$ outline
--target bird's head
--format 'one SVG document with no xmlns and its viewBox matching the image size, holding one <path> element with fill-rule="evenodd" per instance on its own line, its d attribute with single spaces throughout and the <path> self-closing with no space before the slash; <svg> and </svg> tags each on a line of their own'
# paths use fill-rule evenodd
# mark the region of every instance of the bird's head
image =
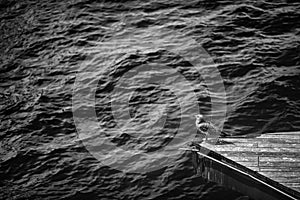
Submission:
<svg viewBox="0 0 300 200">
<path fill-rule="evenodd" d="M 203 115 L 199 114 L 198 114 L 196 115 L 195 115 L 197 122 L 200 123 L 205 121 Z"/>
</svg>

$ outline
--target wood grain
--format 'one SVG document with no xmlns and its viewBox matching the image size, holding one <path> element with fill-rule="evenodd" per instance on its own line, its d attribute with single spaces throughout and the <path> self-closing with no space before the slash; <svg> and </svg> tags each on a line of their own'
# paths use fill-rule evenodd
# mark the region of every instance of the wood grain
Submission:
<svg viewBox="0 0 300 200">
<path fill-rule="evenodd" d="M 201 146 L 218 153 L 240 164 L 265 176 L 281 184 L 300 192 L 300 132 L 281 132 L 279 133 L 268 133 L 255 138 L 223 138 L 221 139 L 224 143 L 217 145 L 213 143 L 205 142 L 201 143 Z"/>
</svg>

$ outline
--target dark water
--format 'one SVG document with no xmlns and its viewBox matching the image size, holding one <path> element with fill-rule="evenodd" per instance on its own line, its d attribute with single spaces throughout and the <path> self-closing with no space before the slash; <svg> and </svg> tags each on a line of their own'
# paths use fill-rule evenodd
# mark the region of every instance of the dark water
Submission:
<svg viewBox="0 0 300 200">
<path fill-rule="evenodd" d="M 0 199 L 238 199 L 243 195 L 207 182 L 194 173 L 190 153 L 178 149 L 194 139 L 194 123 L 195 105 L 205 115 L 221 126 L 224 119 L 224 131 L 232 135 L 257 135 L 269 132 L 300 130 L 300 4 L 296 1 L 179 1 L 98 1 L 94 0 L 40 1 L 28 1 L 0 0 L 0 48 L 1 128 Z M 124 173 L 123 154 L 118 154 L 120 150 L 143 151 L 148 156 L 146 162 L 134 162 L 127 166 L 132 171 Z M 203 57 L 209 55 L 211 61 L 203 62 L 196 71 L 194 64 L 181 54 L 196 52 L 188 49 L 202 47 Z M 107 139 L 116 148 L 102 147 L 102 156 L 112 155 L 107 162 L 100 162 L 90 150 Z M 94 125 L 89 118 L 96 117 L 101 127 L 93 129 Z M 152 160 L 158 159 L 157 169 L 149 171 Z M 226 97 L 222 96 L 220 85 L 224 84 Z M 95 108 L 94 117 L 89 112 L 92 104 Z M 217 69 L 221 77 L 221 81 L 213 70 Z M 143 168 L 139 173 L 134 173 L 136 168 Z M 205 83 L 210 78 L 217 81 Z M 226 118 L 219 117 L 226 111 Z M 126 101 L 125 106 L 118 106 Z M 209 88 L 217 89 L 210 92 Z"/>
</svg>

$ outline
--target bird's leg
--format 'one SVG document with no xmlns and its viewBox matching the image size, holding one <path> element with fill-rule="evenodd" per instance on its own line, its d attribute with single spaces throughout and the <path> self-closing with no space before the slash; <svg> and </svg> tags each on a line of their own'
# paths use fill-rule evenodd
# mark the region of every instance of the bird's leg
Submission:
<svg viewBox="0 0 300 200">
<path fill-rule="evenodd" d="M 207 141 L 207 135 L 205 135 L 205 141 Z"/>
</svg>

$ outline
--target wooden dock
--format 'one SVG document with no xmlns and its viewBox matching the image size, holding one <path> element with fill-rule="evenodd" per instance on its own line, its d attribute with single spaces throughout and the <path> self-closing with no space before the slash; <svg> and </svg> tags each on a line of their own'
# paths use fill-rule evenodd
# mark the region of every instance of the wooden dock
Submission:
<svg viewBox="0 0 300 200">
<path fill-rule="evenodd" d="M 216 144 L 207 142 L 203 142 L 199 144 L 197 149 L 198 169 L 203 176 L 210 180 L 239 191 L 248 195 L 254 199 L 300 199 L 300 132 L 285 132 L 281 133 L 274 133 L 264 134 L 255 138 L 245 138 L 241 137 L 237 138 L 222 138 L 220 144 Z M 202 164 L 199 164 L 199 159 L 202 160 Z"/>
</svg>

